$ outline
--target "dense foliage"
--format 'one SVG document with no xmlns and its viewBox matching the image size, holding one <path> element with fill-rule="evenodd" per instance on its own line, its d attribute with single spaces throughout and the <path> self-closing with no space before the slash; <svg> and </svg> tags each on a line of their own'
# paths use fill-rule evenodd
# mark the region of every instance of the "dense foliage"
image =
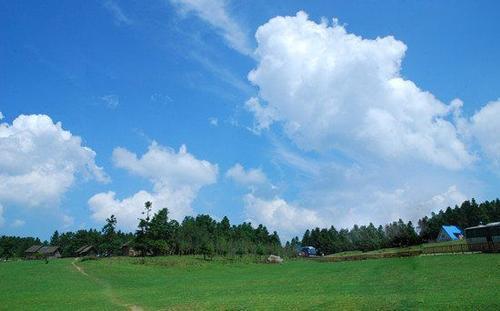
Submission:
<svg viewBox="0 0 500 311">
<path fill-rule="evenodd" d="M 462 229 L 469 227 L 493 222 L 500 221 L 500 200 L 498 199 L 491 201 L 486 201 L 479 204 L 473 199 L 470 201 L 464 201 L 460 206 L 456 206 L 453 208 L 449 207 L 444 210 L 439 211 L 439 213 L 432 213 L 430 217 L 424 217 L 418 221 L 418 226 L 420 230 L 420 236 L 424 241 L 428 241 L 436 239 L 442 225 L 455 225 Z"/>
<path fill-rule="evenodd" d="M 345 229 L 338 230 L 332 226 L 329 228 L 306 230 L 300 243 L 303 245 L 314 246 L 321 253 L 326 254 L 330 254 L 339 252 L 356 250 L 367 251 L 388 247 L 400 247 L 418 244 L 420 240 L 411 222 L 405 223 L 401 220 L 388 224 L 384 227 L 380 226 L 376 227 L 371 223 L 367 226 L 362 226 L 354 225 L 351 230 Z M 294 238 L 289 245 L 291 246 L 299 244 L 298 238 Z"/>
<path fill-rule="evenodd" d="M 418 234 L 411 222 L 405 223 L 401 220 L 382 226 L 376 227 L 371 223 L 367 226 L 361 226 L 355 225 L 351 230 L 345 229 L 338 230 L 333 227 L 320 229 L 316 228 L 305 232 L 301 241 L 297 237 L 287 244 L 286 248 L 292 248 L 299 244 L 317 247 L 320 253 L 328 254 L 354 250 L 369 251 L 389 247 L 398 247 L 409 246 L 419 244 L 425 241 L 436 240 L 442 225 L 455 225 L 463 229 L 472 226 L 498 221 L 500 221 L 500 200 L 488 201 L 479 204 L 473 199 L 470 201 L 464 201 L 460 207 L 456 206 L 453 208 L 449 207 L 437 213 L 432 213 L 430 218 L 426 216 L 418 221 Z"/>
<path fill-rule="evenodd" d="M 55 231 L 50 240 L 50 244 L 59 246 L 63 257 L 74 256 L 76 250 L 85 245 L 93 245 L 101 256 L 120 255 L 122 245 L 127 244 L 142 255 L 189 255 L 199 254 L 209 258 L 215 255 L 226 256 L 242 256 L 246 254 L 262 255 L 271 253 L 281 254 L 283 250 L 277 232 L 270 233 L 265 226 L 260 225 L 255 228 L 249 223 L 244 223 L 232 226 L 226 216 L 219 222 L 206 215 L 199 215 L 195 217 L 185 217 L 181 224 L 168 218 L 168 209 L 164 208 L 152 215 L 152 206 L 151 202 L 145 202 L 144 218 L 139 219 L 138 228 L 135 233 L 126 233 L 116 230 L 117 220 L 113 214 L 107 219 L 106 223 L 100 231 L 93 229 L 61 233 Z M 35 244 L 42 244 L 39 239 L 10 237 L 0 237 L 0 258 L 7 257 L 22 257 L 26 249 Z"/>
<path fill-rule="evenodd" d="M 209 257 L 216 255 L 236 255 L 253 254 L 260 255 L 272 253 L 281 253 L 281 244 L 277 232 L 270 233 L 265 226 L 260 225 L 254 229 L 250 223 L 245 222 L 239 225 L 231 225 L 228 218 L 224 217 L 219 223 L 208 215 L 199 215 L 195 217 L 185 217 L 181 224 L 174 220 L 169 220 L 167 208 L 162 209 L 150 218 L 151 208 L 150 203 L 146 201 L 144 218 L 139 220 L 139 224 L 133 246 L 143 254 L 161 255 L 176 254 L 180 255 L 193 254 L 202 254 Z"/>
<path fill-rule="evenodd" d="M 121 245 L 134 237 L 131 233 L 124 233 L 120 231 L 114 231 L 114 226 L 111 235 L 107 229 L 110 224 L 109 218 L 107 224 L 104 226 L 102 231 L 100 231 L 93 229 L 86 230 L 82 229 L 75 232 L 67 232 L 60 234 L 56 230 L 50 239 L 50 244 L 59 246 L 61 249 L 61 255 L 64 257 L 74 256 L 76 250 L 85 245 L 93 245 L 100 254 L 107 255 L 119 254 Z"/>
<path fill-rule="evenodd" d="M 60 246 L 62 256 L 74 256 L 77 249 L 85 245 L 93 245 L 102 256 L 121 255 L 121 246 L 126 243 L 141 255 L 190 255 L 201 254 L 207 257 L 218 256 L 242 256 L 246 254 L 262 255 L 267 254 L 294 255 L 299 245 L 315 246 L 320 253 L 327 254 L 356 250 L 369 251 L 389 247 L 399 247 L 415 245 L 425 241 L 435 240 L 442 225 L 456 225 L 463 229 L 483 223 L 500 221 L 500 200 L 486 201 L 479 204 L 473 199 L 453 208 L 448 208 L 418 221 L 418 235 L 411 221 L 406 223 L 401 220 L 382 226 L 375 227 L 371 222 L 368 226 L 354 225 L 352 229 L 316 228 L 306 231 L 300 241 L 297 236 L 282 247 L 277 232 L 270 233 L 265 226 L 260 225 L 255 228 L 248 222 L 232 226 L 226 216 L 220 221 L 213 220 L 209 215 L 188 216 L 180 223 L 175 220 L 169 219 L 168 210 L 164 208 L 153 214 L 151 202 L 146 202 L 143 217 L 139 221 L 136 233 L 126 233 L 116 230 L 117 220 L 113 214 L 100 231 L 93 229 L 61 233 L 56 230 L 50 240 L 50 244 Z M 43 243 L 37 238 L 25 237 L 27 238 L 2 236 L 0 240 L 0 258 L 22 257 L 25 250 L 32 245 Z"/>
<path fill-rule="evenodd" d="M 24 255 L 24 251 L 31 246 L 35 244 L 43 244 L 38 238 L 28 237 L 0 236 L 0 258 L 22 257 Z"/>
</svg>

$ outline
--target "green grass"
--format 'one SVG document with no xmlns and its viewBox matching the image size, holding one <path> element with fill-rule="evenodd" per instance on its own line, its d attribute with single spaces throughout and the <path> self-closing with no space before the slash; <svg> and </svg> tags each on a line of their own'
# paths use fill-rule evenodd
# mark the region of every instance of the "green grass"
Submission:
<svg viewBox="0 0 500 311">
<path fill-rule="evenodd" d="M 72 259 L 62 259 L 60 260 L 51 260 L 47 265 L 43 260 L 29 261 L 0 262 L 0 310 L 85 310 L 91 307 L 95 310 L 121 310 L 110 301 L 104 288 L 89 278 L 85 277 L 71 265 Z"/>
<path fill-rule="evenodd" d="M 139 306 L 145 310 L 174 309 L 190 310 L 197 309 L 281 309 L 285 310 L 334 309 L 385 309 L 449 309 L 500 310 L 500 254 L 471 254 L 467 255 L 447 255 L 329 263 L 325 263 L 309 260 L 292 260 L 280 265 L 259 264 L 248 258 L 241 262 L 222 259 L 207 261 L 193 257 L 177 257 L 147 258 L 145 264 L 140 264 L 137 258 L 116 258 L 81 262 L 77 264 L 90 276 L 81 275 L 71 264 L 71 260 L 55 260 L 46 265 L 42 262 L 9 262 L 0 264 L 0 309 L 14 309 L 33 310 L 37 309 L 66 310 L 84 309 L 103 310 L 124 309 L 133 305 Z"/>
<path fill-rule="evenodd" d="M 326 257 L 339 257 L 360 255 L 367 254 L 379 254 L 400 253 L 410 251 L 415 251 L 420 250 L 424 251 L 431 248 L 439 248 L 449 246 L 466 245 L 466 240 L 456 240 L 454 241 L 439 242 L 429 243 L 424 243 L 424 244 L 407 247 L 393 248 L 386 248 L 370 251 L 365 252 L 359 251 L 349 251 L 341 252 L 329 255 Z"/>
</svg>

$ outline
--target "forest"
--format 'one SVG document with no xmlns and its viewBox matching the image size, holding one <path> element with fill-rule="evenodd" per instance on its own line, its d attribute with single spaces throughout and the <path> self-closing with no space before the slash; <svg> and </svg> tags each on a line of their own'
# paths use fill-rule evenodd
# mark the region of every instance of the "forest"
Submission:
<svg viewBox="0 0 500 311">
<path fill-rule="evenodd" d="M 328 228 L 307 230 L 300 241 L 297 236 L 286 246 L 291 246 L 299 244 L 315 246 L 322 254 L 330 254 L 339 252 L 356 250 L 367 251 L 391 247 L 405 247 L 433 241 L 437 238 L 442 225 L 455 225 L 463 230 L 468 227 L 500 221 L 500 200 L 486 201 L 479 204 L 473 199 L 465 201 L 459 206 L 449 207 L 436 213 L 431 213 L 430 217 L 426 216 L 418 220 L 418 224 L 416 228 L 411 221 L 407 223 L 400 219 L 398 221 L 376 227 L 372 224 L 360 226 L 355 225 L 350 229 L 342 229 L 338 230 L 332 226 Z"/>
<path fill-rule="evenodd" d="M 297 236 L 283 245 L 277 231 L 271 232 L 262 224 L 256 226 L 247 222 L 237 225 L 231 225 L 229 219 L 225 217 L 218 221 L 208 215 L 186 216 L 181 223 L 169 217 L 167 207 L 153 213 L 151 202 L 145 202 L 143 217 L 138 220 L 137 231 L 127 233 L 117 230 L 117 218 L 112 214 L 100 230 L 94 229 L 60 233 L 56 230 L 49 241 L 42 242 L 39 238 L 0 236 L 0 258 L 21 257 L 27 248 L 35 244 L 59 245 L 63 257 L 74 256 L 75 251 L 83 245 L 94 245 L 101 256 L 110 256 L 121 255 L 121 245 L 128 243 L 143 255 L 153 256 L 164 255 L 203 255 L 209 258 L 213 256 L 232 256 L 276 254 L 284 256 L 295 256 L 297 247 L 301 245 L 315 246 L 322 255 L 354 250 L 367 251 L 390 247 L 401 247 L 415 245 L 435 240 L 442 225 L 456 225 L 462 229 L 484 223 L 500 221 L 500 200 L 486 201 L 479 204 L 473 199 L 462 202 L 461 206 L 450 207 L 419 219 L 416 228 L 411 221 L 407 222 L 401 220 L 377 227 L 371 223 L 367 225 L 354 225 L 351 229 L 315 228 L 306 230 L 301 240 Z"/>
</svg>

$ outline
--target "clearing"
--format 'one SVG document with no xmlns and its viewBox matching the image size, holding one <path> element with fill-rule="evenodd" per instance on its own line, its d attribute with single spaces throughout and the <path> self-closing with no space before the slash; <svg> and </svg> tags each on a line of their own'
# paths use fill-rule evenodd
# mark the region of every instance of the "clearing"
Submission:
<svg viewBox="0 0 500 311">
<path fill-rule="evenodd" d="M 500 309 L 500 256 L 496 254 L 454 255 L 428 256 L 330 263 L 307 260 L 292 260 L 280 265 L 254 263 L 252 258 L 237 260 L 217 258 L 209 262 L 197 257 L 169 257 L 147 258 L 145 264 L 141 264 L 139 259 L 126 257 L 76 262 L 71 259 L 52 260 L 47 265 L 42 261 L 21 261 L 0 263 L 0 309 L 47 310 L 142 310 L 175 309 L 189 310 L 198 309 L 410 309 Z"/>
</svg>

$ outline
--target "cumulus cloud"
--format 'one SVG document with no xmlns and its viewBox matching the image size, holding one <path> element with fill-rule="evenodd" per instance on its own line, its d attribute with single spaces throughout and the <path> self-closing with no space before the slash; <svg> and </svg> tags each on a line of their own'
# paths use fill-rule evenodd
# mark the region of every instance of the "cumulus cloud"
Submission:
<svg viewBox="0 0 500 311">
<path fill-rule="evenodd" d="M 184 144 L 177 152 L 153 142 L 149 147 L 148 151 L 140 157 L 124 148 L 116 148 L 113 152 L 113 161 L 116 167 L 122 168 L 134 175 L 148 179 L 153 185 L 152 191 L 142 190 L 125 199 L 117 199 L 114 192 L 99 193 L 90 198 L 88 202 L 94 219 L 98 221 L 103 221 L 112 214 L 116 216 L 119 222 L 124 228 L 133 229 L 137 224 L 137 220 L 141 215 L 146 201 L 151 201 L 155 211 L 162 208 L 168 208 L 173 218 L 178 219 L 192 213 L 191 204 L 196 197 L 198 192 L 202 187 L 215 183 L 218 175 L 218 167 L 210 162 L 198 159 L 188 152 Z"/>
<path fill-rule="evenodd" d="M 272 122 L 281 122 L 286 133 L 301 149 L 321 151 L 335 150 L 350 154 L 368 153 L 383 159 L 415 159 L 450 169 L 459 169 L 471 163 L 474 159 L 458 136 L 456 126 L 449 120 L 454 106 L 444 104 L 429 93 L 419 88 L 411 81 L 400 76 L 401 64 L 407 48 L 405 44 L 391 36 L 366 39 L 347 33 L 346 29 L 335 22 L 331 25 L 310 21 L 305 12 L 299 12 L 295 17 L 276 17 L 258 28 L 256 33 L 257 45 L 256 54 L 258 65 L 248 76 L 249 80 L 259 88 L 259 98 L 264 101 L 265 105 L 252 98 L 245 106 L 256 115 L 257 128 L 262 129 L 268 128 Z"/>
<path fill-rule="evenodd" d="M 170 0 L 178 8 L 181 13 L 185 14 L 191 12 L 197 15 L 201 19 L 216 29 L 224 38 L 230 47 L 245 55 L 251 55 L 251 49 L 246 34 L 243 30 L 238 22 L 229 14 L 227 6 L 227 1 L 223 0 Z"/>
<path fill-rule="evenodd" d="M 6 123 L 0 124 L 0 203 L 15 203 L 33 207 L 57 203 L 61 197 L 73 184 L 77 176 L 96 179 L 101 182 L 105 182 L 109 179 L 102 169 L 95 164 L 96 153 L 91 149 L 83 145 L 81 138 L 64 129 L 60 122 L 54 123 L 48 115 L 20 115 L 10 125 Z"/>
<path fill-rule="evenodd" d="M 458 188 L 456 185 L 451 185 L 445 192 L 438 194 L 434 196 L 428 201 L 427 201 L 422 204 L 427 211 L 436 212 L 449 206 L 454 207 L 455 205 L 459 205 L 463 202 L 468 199 Z"/>
<path fill-rule="evenodd" d="M 247 186 L 252 186 L 264 184 L 268 182 L 267 178 L 263 171 L 259 168 L 251 168 L 246 170 L 241 164 L 237 163 L 226 172 L 226 178 L 229 178 L 238 183 Z"/>
<path fill-rule="evenodd" d="M 4 116 L 0 110 L 0 119 L 1 121 L 4 117 Z"/>
<path fill-rule="evenodd" d="M 479 143 L 482 149 L 488 157 L 492 159 L 496 165 L 500 165 L 500 100 L 489 103 L 474 115 L 471 119 L 470 126 L 470 130 Z"/>
<path fill-rule="evenodd" d="M 272 123 L 277 119 L 278 119 L 276 110 L 271 106 L 264 106 L 260 103 L 259 98 L 253 97 L 245 102 L 245 108 L 249 111 L 253 113 L 256 121 L 253 127 L 253 132 L 258 134 L 265 129 L 269 129 Z"/>
<path fill-rule="evenodd" d="M 319 226 L 327 226 L 322 217 L 317 211 L 300 207 L 290 204 L 282 198 L 276 197 L 270 199 L 266 199 L 258 197 L 253 194 L 247 194 L 244 198 L 245 210 L 248 220 L 254 223 L 260 223 L 264 224 L 272 231 L 278 231 L 282 237 L 290 237 L 294 234 L 298 234 L 308 228 Z"/>
</svg>

